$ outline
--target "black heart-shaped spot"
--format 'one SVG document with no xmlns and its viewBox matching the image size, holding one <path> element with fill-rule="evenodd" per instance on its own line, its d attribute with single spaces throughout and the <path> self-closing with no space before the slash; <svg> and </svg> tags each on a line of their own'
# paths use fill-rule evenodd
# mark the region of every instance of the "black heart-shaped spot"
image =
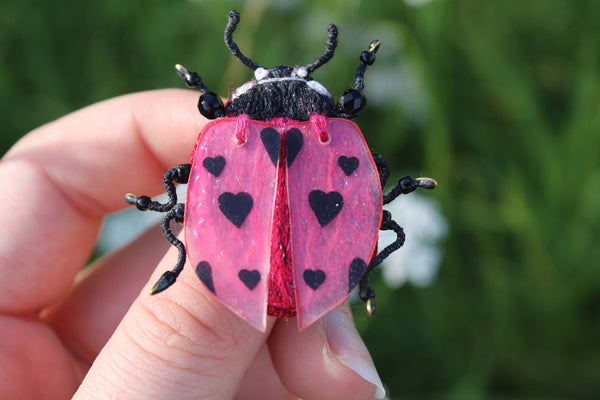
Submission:
<svg viewBox="0 0 600 400">
<path fill-rule="evenodd" d="M 240 228 L 251 210 L 253 205 L 253 199 L 248 193 L 242 192 L 235 194 L 229 192 L 225 192 L 218 197 L 218 204 L 221 211 L 225 216 L 229 220 L 238 228 Z"/>
<path fill-rule="evenodd" d="M 341 168 L 345 174 L 346 176 L 350 176 L 358 167 L 359 163 L 359 161 L 357 157 L 351 157 L 349 158 L 344 156 L 340 156 L 338 159 L 338 164 Z"/>
<path fill-rule="evenodd" d="M 256 287 L 259 282 L 261 277 L 259 271 L 255 270 L 249 271 L 251 270 L 243 269 L 239 271 L 238 276 L 243 283 L 244 283 L 248 289 L 252 290 Z"/>
<path fill-rule="evenodd" d="M 349 267 L 349 271 L 348 275 L 349 279 L 349 285 L 348 292 L 350 293 L 354 288 L 360 281 L 364 275 L 367 269 L 366 263 L 361 258 L 355 258 L 351 263 Z"/>
<path fill-rule="evenodd" d="M 264 128 L 260 133 L 261 139 L 264 146 L 273 164 L 277 167 L 279 157 L 280 153 L 281 143 L 281 135 L 273 128 Z"/>
<path fill-rule="evenodd" d="M 216 295 L 213 282 L 212 277 L 212 272 L 210 264 L 205 261 L 203 261 L 197 264 L 196 273 L 199 278 L 210 291 Z"/>
<path fill-rule="evenodd" d="M 323 191 L 318 190 L 314 190 L 309 193 L 309 203 L 319 222 L 322 227 L 326 226 L 330 222 L 339 214 L 343 207 L 343 198 L 341 194 L 337 192 L 324 193 Z"/>
<path fill-rule="evenodd" d="M 226 163 L 226 162 L 225 158 L 221 156 L 218 156 L 214 158 L 208 157 L 206 157 L 203 162 L 203 166 L 212 174 L 216 177 L 218 177 L 222 171 Z"/>
<path fill-rule="evenodd" d="M 286 147 L 287 163 L 288 167 L 290 167 L 298 154 L 303 145 L 303 136 L 300 130 L 293 128 L 285 133 L 285 143 Z"/>
<path fill-rule="evenodd" d="M 311 289 L 316 290 L 325 280 L 326 276 L 323 270 L 316 270 L 306 269 L 303 274 L 303 278 L 305 282 Z"/>
</svg>

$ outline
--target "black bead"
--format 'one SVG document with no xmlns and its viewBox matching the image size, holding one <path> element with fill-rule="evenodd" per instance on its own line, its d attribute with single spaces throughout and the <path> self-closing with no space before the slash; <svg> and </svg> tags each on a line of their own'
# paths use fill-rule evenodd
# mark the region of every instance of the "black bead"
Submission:
<svg viewBox="0 0 600 400">
<path fill-rule="evenodd" d="M 224 107 L 219 97 L 215 93 L 211 92 L 206 93 L 201 95 L 198 104 L 198 108 L 201 114 L 205 117 L 209 119 L 214 119 L 219 117 L 224 114 Z"/>
<path fill-rule="evenodd" d="M 186 81 L 186 85 L 190 88 L 196 88 L 200 85 L 202 81 L 200 76 L 199 74 L 195 72 L 191 72 L 188 76 L 185 77 Z"/>
<path fill-rule="evenodd" d="M 360 56 L 360 61 L 365 64 L 370 65 L 371 65 L 374 63 L 375 59 L 375 53 L 373 52 L 367 51 L 363 51 Z"/>
<path fill-rule="evenodd" d="M 183 205 L 184 204 L 178 204 L 174 207 L 174 211 L 175 221 L 179 223 L 183 223 L 184 220 L 185 208 Z"/>
<path fill-rule="evenodd" d="M 364 287 L 361 287 L 359 291 L 359 296 L 362 301 L 366 301 L 370 299 L 374 299 L 375 297 L 375 292 L 368 286 Z"/>
<path fill-rule="evenodd" d="M 358 112 L 363 108 L 365 103 L 365 99 L 358 90 L 354 89 L 349 89 L 344 92 L 343 96 L 339 98 L 338 105 L 338 109 L 341 113 L 352 116 Z"/>
<path fill-rule="evenodd" d="M 139 210 L 144 211 L 148 209 L 149 203 L 152 200 L 147 196 L 141 196 L 137 199 L 136 204 L 136 206 Z"/>
<path fill-rule="evenodd" d="M 391 213 L 387 210 L 383 210 L 382 215 L 382 224 L 387 223 L 392 220 Z"/>
<path fill-rule="evenodd" d="M 409 176 L 404 176 L 399 182 L 400 187 L 402 191 L 402 193 L 406 194 L 411 192 L 415 190 L 416 188 L 416 183 L 413 178 Z"/>
<path fill-rule="evenodd" d="M 189 179 L 189 177 L 191 170 L 191 165 L 189 164 L 182 164 L 178 166 L 177 165 L 176 174 L 176 175 L 174 179 L 176 183 L 183 184 L 187 184 Z"/>
</svg>

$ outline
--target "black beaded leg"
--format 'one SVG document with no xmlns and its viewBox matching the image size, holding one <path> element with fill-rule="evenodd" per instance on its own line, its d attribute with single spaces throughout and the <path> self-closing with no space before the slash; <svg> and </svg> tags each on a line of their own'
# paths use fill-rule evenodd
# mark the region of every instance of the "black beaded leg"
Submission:
<svg viewBox="0 0 600 400">
<path fill-rule="evenodd" d="M 173 234 L 170 228 L 170 223 L 173 219 L 178 223 L 184 223 L 185 205 L 182 203 L 178 203 L 169 211 L 162 221 L 161 226 L 164 235 L 169 242 L 179 250 L 178 260 L 174 268 L 170 271 L 165 272 L 153 287 L 150 294 L 154 295 L 163 291 L 172 285 L 182 270 L 184 266 L 186 258 L 186 252 L 184 244 Z"/>
<path fill-rule="evenodd" d="M 203 116 L 209 119 L 213 119 L 225 116 L 225 108 L 219 96 L 208 89 L 202 81 L 200 75 L 196 72 L 189 71 L 186 67 L 180 64 L 176 64 L 175 67 L 177 74 L 184 79 L 187 87 L 199 90 L 201 93 L 198 104 L 198 108 Z"/>
<path fill-rule="evenodd" d="M 406 194 L 410 193 L 416 189 L 421 188 L 431 190 L 437 188 L 437 183 L 434 179 L 423 177 L 417 178 L 415 179 L 409 176 L 406 176 L 399 180 L 398 184 L 387 194 L 383 198 L 383 204 L 388 204 L 391 202 L 401 194 Z"/>
<path fill-rule="evenodd" d="M 135 205 L 139 210 L 144 211 L 149 210 L 159 212 L 169 212 L 177 203 L 177 198 L 176 189 L 174 183 L 187 184 L 191 170 L 191 164 L 181 164 L 168 170 L 163 176 L 163 183 L 166 191 L 169 198 L 168 202 L 164 203 L 153 201 L 147 196 L 142 196 L 138 197 L 130 193 L 125 196 L 125 200 L 128 204 Z"/>
<path fill-rule="evenodd" d="M 363 277 L 359 283 L 359 296 L 366 304 L 367 312 L 371 315 L 375 313 L 375 292 L 368 286 L 368 275 L 386 258 L 393 252 L 399 249 L 405 243 L 405 235 L 403 229 L 393 220 L 390 212 L 384 209 L 382 216 L 381 230 L 392 230 L 396 233 L 396 237 L 395 241 L 387 246 L 377 254 L 377 256 L 372 259 Z"/>
<path fill-rule="evenodd" d="M 184 223 L 185 205 L 182 203 L 177 203 L 177 197 L 176 188 L 174 183 L 183 184 L 188 183 L 191 168 L 191 164 L 181 164 L 168 170 L 163 176 L 163 183 L 169 199 L 166 203 L 161 203 L 156 201 L 152 201 L 150 197 L 146 196 L 142 196 L 138 197 L 132 194 L 125 195 L 125 201 L 129 204 L 135 205 L 139 210 L 144 211 L 148 210 L 158 212 L 167 212 L 162 221 L 161 226 L 164 235 L 169 242 L 178 249 L 179 253 L 178 260 L 173 270 L 165 272 L 151 290 L 151 294 L 155 294 L 164 290 L 174 283 L 177 277 L 183 268 L 186 258 L 186 251 L 183 243 L 175 237 L 170 228 L 170 223 L 173 219 L 178 223 Z"/>
<path fill-rule="evenodd" d="M 423 177 L 415 179 L 409 176 L 407 176 L 399 180 L 398 184 L 387 194 L 383 196 L 383 204 L 388 204 L 401 194 L 406 194 L 412 192 L 417 188 L 432 189 L 436 189 L 437 183 L 434 179 Z M 380 154 L 372 153 L 372 156 L 379 174 L 382 191 L 388 180 L 390 174 L 389 170 L 389 166 L 387 162 Z"/>
<path fill-rule="evenodd" d="M 381 226 L 380 230 L 393 230 L 396 234 L 396 238 L 394 242 L 387 246 L 372 259 L 363 277 L 359 283 L 359 296 L 366 304 L 367 311 L 371 316 L 375 311 L 375 293 L 368 284 L 368 275 L 392 253 L 400 248 L 405 243 L 405 235 L 403 229 L 393 220 L 390 212 L 383 209 Z M 434 189 L 437 185 L 436 181 L 430 178 L 420 178 L 414 179 L 410 176 L 406 176 L 400 180 L 396 186 L 386 195 L 383 196 L 383 204 L 388 204 L 401 194 L 406 194 L 411 192 L 420 187 L 426 189 Z M 383 189 L 389 177 L 389 165 L 381 155 L 373 153 L 373 158 L 377 168 L 380 178 L 381 187 Z"/>
<path fill-rule="evenodd" d="M 379 174 L 380 179 L 380 183 L 382 190 L 385 186 L 388 180 L 390 172 L 388 163 L 381 154 L 376 153 L 372 153 L 372 156 Z"/>
</svg>

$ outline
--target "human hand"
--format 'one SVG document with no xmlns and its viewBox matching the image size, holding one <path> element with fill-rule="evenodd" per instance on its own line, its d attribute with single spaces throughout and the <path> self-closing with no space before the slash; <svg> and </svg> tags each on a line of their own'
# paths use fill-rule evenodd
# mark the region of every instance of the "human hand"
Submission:
<svg viewBox="0 0 600 400">
<path fill-rule="evenodd" d="M 197 94 L 182 90 L 164 90 L 124 96 L 93 105 L 34 130 L 15 145 L 0 162 L 1 193 L 0 254 L 0 399 L 68 399 L 115 399 L 369 399 L 383 396 L 383 389 L 367 349 L 355 329 L 347 306 L 341 307 L 300 333 L 295 320 L 270 319 L 266 333 L 259 332 L 229 311 L 209 294 L 187 265 L 174 287 L 154 297 L 148 294 L 151 284 L 175 264 L 177 253 L 155 228 L 129 245 L 103 258 L 81 272 L 91 252 L 104 214 L 124 208 L 124 193 L 159 193 L 162 187 L 160 178 L 167 169 L 188 159 L 199 131 L 207 123 L 196 111 Z"/>
</svg>

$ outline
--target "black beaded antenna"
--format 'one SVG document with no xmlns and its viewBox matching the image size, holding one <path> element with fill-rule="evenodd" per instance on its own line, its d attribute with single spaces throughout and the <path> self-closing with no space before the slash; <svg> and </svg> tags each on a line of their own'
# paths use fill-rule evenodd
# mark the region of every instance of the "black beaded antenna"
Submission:
<svg viewBox="0 0 600 400">
<path fill-rule="evenodd" d="M 357 69 L 354 89 L 361 93 L 364 87 L 364 76 L 367 66 L 372 65 L 375 60 L 375 54 L 379 48 L 382 43 L 378 40 L 373 40 L 369 45 L 368 51 L 363 51 L 360 56 L 360 61 L 361 63 Z"/>
<path fill-rule="evenodd" d="M 328 38 L 325 44 L 325 52 L 315 61 L 311 63 L 304 66 L 308 74 L 312 73 L 312 72 L 326 63 L 331 60 L 333 56 L 338 43 L 337 42 L 338 30 L 336 25 L 330 24 L 327 29 L 328 33 Z"/>
<path fill-rule="evenodd" d="M 350 89 L 347 89 L 339 99 L 337 105 L 338 115 L 341 117 L 350 119 L 356 117 L 362 110 L 366 104 L 366 99 L 362 92 L 364 88 L 364 75 L 368 65 L 372 65 L 375 60 L 375 55 L 381 44 L 379 40 L 373 40 L 369 45 L 368 51 L 363 51 L 360 56 L 360 64 L 357 70 L 354 88 Z"/>
<path fill-rule="evenodd" d="M 337 106 L 331 97 L 321 96 L 322 92 L 311 90 L 306 86 L 300 86 L 296 83 L 290 83 L 274 82 L 252 88 L 240 95 L 225 106 L 219 96 L 209 90 L 203 82 L 199 74 L 188 70 L 181 63 L 175 66 L 177 73 L 184 79 L 188 87 L 197 89 L 202 93 L 199 100 L 198 107 L 203 116 L 209 119 L 213 119 L 229 115 L 239 115 L 240 110 L 256 119 L 267 120 L 286 111 L 292 119 L 307 120 L 310 114 L 316 112 L 325 115 L 351 119 L 359 115 L 366 105 L 366 99 L 362 92 L 364 88 L 364 75 L 368 66 L 373 64 L 375 60 L 375 54 L 380 46 L 380 40 L 374 40 L 369 45 L 368 49 L 360 54 L 360 63 L 357 69 L 354 86 L 346 90 L 338 100 Z M 338 43 L 338 27 L 334 24 L 330 24 L 327 29 L 328 35 L 325 45 L 325 50 L 315 61 L 293 70 L 299 70 L 299 77 L 311 80 L 309 75 L 332 59 Z M 233 39 L 233 34 L 240 21 L 240 14 L 235 10 L 231 10 L 228 15 L 228 20 L 224 34 L 224 42 L 234 56 L 245 66 L 254 71 L 264 67 L 244 55 Z M 303 94 L 297 93 L 293 98 L 289 96 L 277 97 L 283 88 L 288 88 L 295 84 L 297 90 L 304 90 Z M 281 66 L 268 71 L 281 70 L 291 74 L 292 68 Z M 303 107 L 304 103 L 313 104 L 312 108 Z M 290 110 L 299 112 L 292 114 Z"/>
<path fill-rule="evenodd" d="M 244 55 L 241 51 L 238 46 L 233 40 L 233 33 L 237 26 L 240 21 L 240 17 L 239 13 L 235 10 L 230 10 L 228 18 L 228 22 L 224 34 L 224 40 L 226 45 L 235 57 L 245 66 L 253 70 L 255 70 L 260 67 L 260 65 Z"/>
</svg>

